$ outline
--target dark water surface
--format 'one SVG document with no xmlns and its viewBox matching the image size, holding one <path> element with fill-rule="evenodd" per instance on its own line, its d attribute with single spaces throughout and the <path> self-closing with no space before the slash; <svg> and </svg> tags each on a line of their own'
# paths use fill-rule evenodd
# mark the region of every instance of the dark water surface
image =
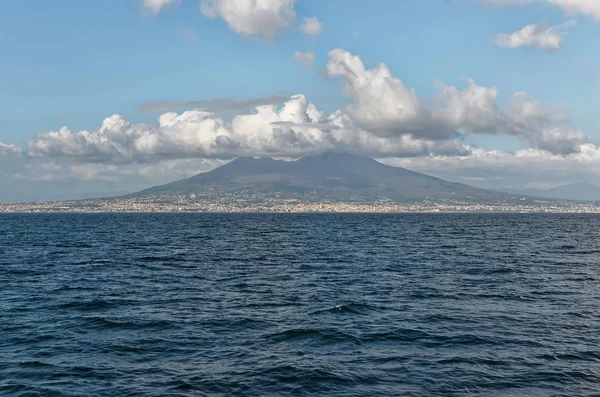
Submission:
<svg viewBox="0 0 600 397">
<path fill-rule="evenodd" d="M 211 396 L 316 395 L 371 396 L 380 395 L 453 396 L 475 395 L 600 396 L 600 216 L 580 215 L 266 215 L 168 214 L 44 215 L 0 215 L 0 396 Z"/>
</svg>

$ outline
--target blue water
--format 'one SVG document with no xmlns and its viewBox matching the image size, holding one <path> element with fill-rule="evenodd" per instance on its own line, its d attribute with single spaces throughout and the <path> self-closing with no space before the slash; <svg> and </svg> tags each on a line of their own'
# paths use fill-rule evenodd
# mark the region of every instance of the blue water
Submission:
<svg viewBox="0 0 600 397">
<path fill-rule="evenodd" d="M 106 214 L 0 215 L 0 396 L 238 396 L 289 395 L 366 396 L 384 395 L 449 396 L 481 395 L 498 396 L 599 396 L 600 388 L 600 217 L 587 215 L 429 215 Z"/>
</svg>

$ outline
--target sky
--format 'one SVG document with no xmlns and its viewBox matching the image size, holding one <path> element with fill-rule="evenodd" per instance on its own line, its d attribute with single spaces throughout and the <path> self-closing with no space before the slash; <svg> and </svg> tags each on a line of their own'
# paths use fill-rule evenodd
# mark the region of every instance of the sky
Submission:
<svg viewBox="0 0 600 397">
<path fill-rule="evenodd" d="M 123 0 L 83 1 L 7 0 L 0 5 L 0 202 L 74 198 L 130 192 L 205 172 L 240 156 L 265 156 L 288 159 L 334 150 L 368 155 L 386 163 L 485 188 L 548 188 L 579 181 L 600 184 L 600 133 L 596 123 L 600 102 L 600 0 Z"/>
</svg>

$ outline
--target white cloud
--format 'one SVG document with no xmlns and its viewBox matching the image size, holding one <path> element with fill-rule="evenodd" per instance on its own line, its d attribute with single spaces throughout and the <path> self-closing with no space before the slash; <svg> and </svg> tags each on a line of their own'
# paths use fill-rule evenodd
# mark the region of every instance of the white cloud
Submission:
<svg viewBox="0 0 600 397">
<path fill-rule="evenodd" d="M 320 21 L 315 17 L 303 17 L 303 23 L 298 27 L 302 32 L 310 36 L 317 36 L 323 31 L 324 27 L 324 23 Z"/>
<path fill-rule="evenodd" d="M 568 15 L 573 15 L 580 14 L 590 16 L 594 18 L 598 21 L 600 21 L 600 1 L 596 0 L 478 0 L 483 2 L 495 4 L 517 4 L 540 3 L 545 3 L 559 7 Z"/>
<path fill-rule="evenodd" d="M 438 82 L 436 101 L 431 107 L 382 63 L 369 70 L 359 57 L 339 49 L 330 52 L 326 70 L 329 76 L 341 79 L 344 91 L 351 101 L 348 106 L 331 114 L 324 113 L 302 95 L 296 95 L 284 100 L 258 99 L 246 101 L 218 100 L 219 104 L 238 112 L 231 119 L 220 117 L 217 113 L 201 109 L 163 113 L 156 124 L 131 123 L 119 115 L 108 116 L 97 129 L 71 131 L 67 128 L 40 134 L 27 143 L 26 149 L 0 143 L 0 161 L 17 156 L 35 164 L 46 164 L 46 168 L 32 167 L 22 171 L 11 168 L 13 174 L 40 179 L 51 177 L 106 182 L 131 181 L 145 174 L 149 178 L 185 177 L 220 164 L 226 160 L 241 156 L 299 157 L 334 149 L 356 152 L 380 158 L 388 158 L 400 165 L 453 178 L 520 178 L 524 169 L 535 173 L 566 175 L 569 167 L 573 167 L 573 175 L 600 175 L 600 150 L 581 132 L 571 127 L 568 115 L 562 110 L 549 110 L 527 93 L 517 92 L 502 107 L 498 103 L 499 90 L 495 87 L 480 86 L 470 79 L 461 89 Z M 514 152 L 486 151 L 461 143 L 463 135 L 479 133 L 505 134 L 517 137 L 532 148 Z M 177 106 L 208 105 L 205 101 L 175 103 Z M 169 109 L 174 103 L 167 102 L 158 108 Z"/>
<path fill-rule="evenodd" d="M 345 94 L 354 102 L 345 109 L 349 116 L 365 129 L 377 131 L 383 134 L 411 132 L 412 129 L 420 128 L 423 122 L 424 112 L 421 102 L 414 89 L 407 88 L 401 80 L 394 77 L 384 63 L 380 63 L 378 67 L 371 69 L 366 69 L 360 57 L 352 54 L 342 49 L 335 49 L 329 53 L 329 61 L 326 68 L 327 74 L 331 77 L 341 77 Z"/>
<path fill-rule="evenodd" d="M 261 105 L 249 114 L 238 114 L 229 123 L 212 113 L 201 110 L 192 110 L 181 113 L 170 112 L 160 115 L 157 126 L 130 123 L 118 114 L 108 117 L 98 129 L 73 132 L 64 127 L 58 131 L 39 134 L 27 144 L 29 156 L 34 158 L 67 159 L 75 163 L 101 163 L 118 165 L 133 164 L 154 164 L 160 161 L 199 158 L 227 159 L 247 155 L 289 157 L 297 157 L 333 149 L 347 149 L 380 156 L 426 155 L 430 153 L 464 153 L 464 148 L 457 141 L 437 141 L 404 135 L 384 137 L 375 135 L 359 127 L 344 112 L 338 111 L 328 116 L 311 103 L 302 95 L 294 95 L 282 105 Z"/>
<path fill-rule="evenodd" d="M 524 47 L 532 46 L 550 51 L 558 51 L 563 43 L 565 33 L 561 30 L 576 23 L 572 21 L 565 24 L 554 27 L 547 27 L 544 23 L 540 23 L 533 25 L 528 25 L 519 30 L 509 34 L 504 33 L 500 34 L 496 37 L 496 44 L 503 47 L 514 49 Z"/>
<path fill-rule="evenodd" d="M 493 150 L 489 151 L 473 148 L 466 156 L 445 156 L 445 155 L 384 160 L 389 164 L 406 167 L 418 171 L 433 174 L 447 179 L 476 184 L 487 188 L 537 186 L 545 184 L 556 185 L 559 180 L 568 183 L 584 180 L 596 183 L 600 180 L 600 148 L 592 144 L 582 144 L 579 152 L 565 155 L 554 154 L 540 149 L 526 149 L 510 152 Z"/>
<path fill-rule="evenodd" d="M 588 15 L 593 17 L 600 22 L 600 3 L 596 0 L 546 0 L 551 4 L 558 6 L 563 9 L 566 13 L 570 15 L 575 14 L 579 14 Z"/>
<path fill-rule="evenodd" d="M 418 140 L 406 135 L 395 139 L 374 136 L 352 126 L 352 121 L 339 111 L 326 118 L 325 122 L 340 125 L 339 129 L 330 131 L 329 142 L 320 141 L 319 148 L 310 153 L 307 149 L 280 151 L 265 153 L 254 152 L 247 155 L 265 155 L 277 157 L 297 157 L 333 148 L 361 149 L 362 153 L 377 157 L 385 163 L 439 176 L 447 179 L 490 188 L 553 185 L 583 180 L 597 183 L 600 178 L 600 149 L 592 144 L 582 144 L 580 152 L 562 155 L 539 149 L 524 149 L 513 152 L 493 150 L 488 151 L 474 147 L 463 146 L 455 141 L 430 141 Z M 78 181 L 76 185 L 82 187 L 97 183 L 109 183 L 91 191 L 102 191 L 108 188 L 120 191 L 140 190 L 150 184 L 155 185 L 205 172 L 224 164 L 225 160 L 197 158 L 177 159 L 165 159 L 145 164 L 73 163 L 60 158 L 40 158 L 32 164 L 20 163 L 20 169 L 13 169 L 13 177 L 21 180 L 61 182 Z M 40 198 L 38 187 L 26 199 Z M 0 172 L 0 180 L 10 183 Z M 4 201 L 12 198 L 5 196 Z"/>
<path fill-rule="evenodd" d="M 527 93 L 521 92 L 516 92 L 506 106 L 506 113 L 510 118 L 512 126 L 513 135 L 522 138 L 537 148 L 556 153 L 570 154 L 579 151 L 581 146 L 589 142 L 589 138 L 582 132 L 571 127 L 568 115 L 560 111 L 556 111 L 550 112 L 543 108 L 541 104 Z"/>
<path fill-rule="evenodd" d="M 497 104 L 499 91 L 496 87 L 486 87 L 477 85 L 473 80 L 467 80 L 467 85 L 463 90 L 438 82 L 437 107 L 426 108 L 414 89 L 409 88 L 399 79 L 393 76 L 388 68 L 382 63 L 371 69 L 366 69 L 361 58 L 341 49 L 330 51 L 326 72 L 331 77 L 338 77 L 342 79 L 344 91 L 353 102 L 343 110 L 359 127 L 380 136 L 401 136 L 407 134 L 419 139 L 442 140 L 451 139 L 461 134 L 473 134 L 482 133 L 503 134 L 516 136 L 539 148 L 561 153 L 577 151 L 580 144 L 586 142 L 584 135 L 569 128 L 567 119 L 550 115 L 532 98 L 523 93 L 517 93 L 503 110 Z M 527 114 L 522 111 L 527 105 L 532 113 L 535 108 L 538 114 Z M 519 114 L 515 109 L 521 109 Z"/>
<path fill-rule="evenodd" d="M 295 0 L 201 0 L 200 6 L 202 14 L 210 18 L 220 18 L 224 20 L 232 30 L 239 34 L 247 36 L 261 36 L 270 38 L 291 25 L 295 19 L 295 15 L 294 6 Z"/>
<path fill-rule="evenodd" d="M 498 88 L 480 86 L 470 79 L 462 90 L 439 82 L 437 96 L 438 106 L 427 108 L 414 90 L 407 87 L 382 64 L 367 70 L 359 57 L 340 49 L 331 51 L 327 71 L 330 76 L 342 78 L 344 90 L 353 102 L 345 108 L 327 116 L 301 94 L 293 96 L 280 105 L 275 102 L 254 102 L 257 106 L 249 114 L 242 111 L 229 121 L 203 109 L 163 113 L 158 120 L 158 125 L 131 123 L 118 114 L 106 118 L 98 129 L 71 132 L 67 127 L 40 134 L 27 143 L 27 155 L 34 158 L 67 159 L 77 164 L 100 163 L 117 165 L 132 164 L 155 164 L 161 161 L 201 158 L 208 159 L 226 159 L 246 155 L 296 157 L 332 149 L 352 150 L 375 156 L 401 156 L 463 155 L 473 149 L 460 144 L 460 137 L 467 134 L 488 133 L 513 135 L 534 147 L 552 153 L 567 155 L 578 152 L 589 140 L 582 132 L 571 128 L 567 115 L 561 112 L 550 112 L 528 94 L 519 92 L 501 109 L 497 104 Z"/>
<path fill-rule="evenodd" d="M 7 144 L 0 142 L 0 157 L 17 157 L 21 155 L 22 151 L 22 149 L 14 145 Z"/>
<path fill-rule="evenodd" d="M 144 7 L 150 11 L 155 14 L 159 13 L 163 8 L 168 6 L 174 4 L 180 0 L 142 0 L 142 3 Z"/>
<path fill-rule="evenodd" d="M 467 183 L 490 184 L 489 186 L 523 186 L 531 182 L 555 181 L 566 178 L 589 179 L 600 178 L 600 149 L 590 143 L 580 143 L 578 151 L 561 154 L 542 149 L 526 149 L 514 152 L 488 151 L 462 144 L 457 140 L 434 140 L 414 137 L 410 134 L 395 136 L 381 136 L 361 128 L 343 111 L 339 110 L 330 115 L 324 114 L 300 94 L 291 98 L 281 107 L 274 105 L 259 106 L 254 113 L 236 116 L 229 124 L 206 112 L 196 111 L 162 114 L 157 126 L 129 123 L 119 116 L 111 116 L 104 121 L 99 129 L 72 133 L 65 129 L 58 133 L 42 134 L 28 144 L 30 159 L 22 158 L 19 148 L 0 149 L 11 156 L 5 166 L 0 155 L 1 169 L 23 179 L 42 181 L 79 181 L 118 184 L 134 190 L 149 182 L 156 184 L 187 177 L 219 166 L 227 159 L 247 155 L 294 158 L 333 149 L 357 152 L 383 159 L 389 163 Z M 527 98 L 520 98 L 526 110 L 516 117 L 539 120 L 544 125 L 547 115 L 528 102 Z"/>
<path fill-rule="evenodd" d="M 433 109 L 431 114 L 437 125 L 445 126 L 450 129 L 468 133 L 509 133 L 510 121 L 499 111 L 497 103 L 499 91 L 496 87 L 487 87 L 477 85 L 474 80 L 468 79 L 466 88 L 462 90 L 442 83 L 437 83 L 438 92 L 436 97 L 443 107 Z"/>
<path fill-rule="evenodd" d="M 315 59 L 314 53 L 310 52 L 304 52 L 296 51 L 294 54 L 294 58 L 300 65 L 302 70 L 305 71 L 309 69 L 313 66 Z"/>
<path fill-rule="evenodd" d="M 377 157 L 413 157 L 428 156 L 434 153 L 452 156 L 459 155 L 463 155 L 469 152 L 470 148 L 463 146 L 458 140 L 431 140 L 433 139 L 416 138 L 409 134 L 404 134 L 397 136 L 380 136 L 357 126 L 353 120 L 344 111 L 338 110 L 332 114 L 327 118 L 326 123 L 335 127 L 331 132 L 333 139 L 334 147 L 345 149 L 358 149 L 364 153 Z"/>
</svg>

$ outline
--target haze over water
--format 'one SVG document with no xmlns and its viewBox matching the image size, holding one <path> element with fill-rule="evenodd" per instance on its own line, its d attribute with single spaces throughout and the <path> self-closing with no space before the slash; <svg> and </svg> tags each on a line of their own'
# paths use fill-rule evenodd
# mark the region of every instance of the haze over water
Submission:
<svg viewBox="0 0 600 397">
<path fill-rule="evenodd" d="M 37 215 L 0 215 L 0 394 L 4 396 L 98 396 L 295 395 L 364 396 L 383 395 L 462 396 L 466 395 L 591 396 L 600 394 L 600 333 L 599 216 L 495 214 L 334 215 L 286 214 L 43 214 Z"/>
</svg>

